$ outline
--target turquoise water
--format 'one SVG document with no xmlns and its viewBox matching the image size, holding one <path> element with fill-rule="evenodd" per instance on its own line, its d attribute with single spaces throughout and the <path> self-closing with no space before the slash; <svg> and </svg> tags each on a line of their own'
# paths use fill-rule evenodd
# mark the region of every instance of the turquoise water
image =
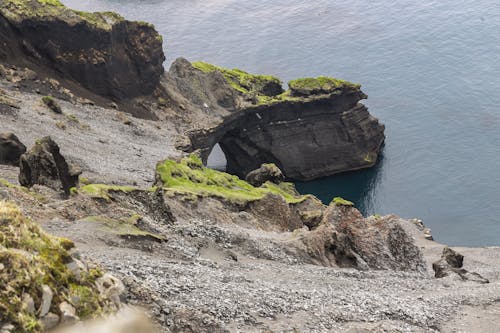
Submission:
<svg viewBox="0 0 500 333">
<path fill-rule="evenodd" d="M 372 113 L 385 123 L 387 139 L 382 160 L 374 169 L 298 184 L 299 191 L 316 194 L 326 202 L 339 195 L 355 202 L 365 214 L 381 214 L 394 213 L 404 217 L 419 217 L 431 228 L 436 239 L 454 245 L 500 245 L 500 56 L 500 3 L 492 0 L 430 1 L 355 0 L 351 1 L 245 0 L 196 1 L 176 0 L 62 0 L 72 7 L 84 10 L 114 10 L 128 18 L 153 22 L 164 36 L 167 64 L 180 55 L 193 60 L 203 60 L 228 67 L 238 67 L 253 72 L 274 74 L 286 81 L 292 78 L 325 74 L 361 83 L 369 98 L 366 103 Z"/>
</svg>

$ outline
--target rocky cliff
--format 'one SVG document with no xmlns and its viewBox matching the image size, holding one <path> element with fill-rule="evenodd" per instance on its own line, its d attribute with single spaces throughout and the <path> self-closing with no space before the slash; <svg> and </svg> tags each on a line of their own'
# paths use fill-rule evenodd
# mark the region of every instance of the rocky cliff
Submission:
<svg viewBox="0 0 500 333">
<path fill-rule="evenodd" d="M 0 5 L 0 60 L 48 71 L 76 81 L 79 84 L 94 93 L 118 100 L 152 93 L 159 81 L 163 70 L 164 55 L 162 49 L 162 39 L 151 24 L 140 22 L 131 22 L 114 13 L 87 13 L 68 9 L 57 0 L 1 0 Z"/>
<path fill-rule="evenodd" d="M 219 143 L 227 158 L 227 170 L 242 177 L 264 163 L 274 163 L 282 169 L 286 177 L 298 180 L 309 180 L 346 171 L 369 167 L 375 164 L 384 140 L 384 128 L 359 101 L 367 97 L 360 89 L 359 85 L 336 79 L 323 77 L 300 79 L 289 82 L 289 90 L 283 92 L 280 80 L 271 76 L 255 75 L 238 70 L 230 70 L 203 63 L 191 63 L 179 58 L 167 75 L 169 90 L 183 96 L 191 104 L 186 112 L 192 112 L 194 120 L 212 118 L 208 121 L 195 121 L 195 128 L 188 132 L 191 144 L 183 148 L 187 151 L 200 150 L 204 161 L 215 144 Z"/>
</svg>

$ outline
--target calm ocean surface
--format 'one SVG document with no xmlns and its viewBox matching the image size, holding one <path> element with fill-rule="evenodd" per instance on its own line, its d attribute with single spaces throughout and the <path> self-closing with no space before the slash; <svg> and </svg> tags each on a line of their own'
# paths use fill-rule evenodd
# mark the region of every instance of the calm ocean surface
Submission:
<svg viewBox="0 0 500 333">
<path fill-rule="evenodd" d="M 327 203 L 336 195 L 351 200 L 366 214 L 397 214 L 403 217 L 419 217 L 431 228 L 436 239 L 447 244 L 473 246 L 500 245 L 500 2 L 493 0 L 390 1 L 386 0 L 319 1 L 279 0 L 215 0 L 211 1 L 163 0 L 62 0 L 66 4 L 77 9 L 92 11 L 116 11 L 129 19 L 150 21 L 164 37 L 168 67 L 176 57 L 183 56 L 190 60 L 203 60 L 227 67 L 238 67 L 251 72 L 273 74 L 287 81 L 295 77 L 329 75 L 360 83 L 369 97 L 366 103 L 371 113 L 385 123 L 387 139 L 382 159 L 374 169 L 332 177 L 298 185 L 300 192 L 315 194 Z"/>
</svg>

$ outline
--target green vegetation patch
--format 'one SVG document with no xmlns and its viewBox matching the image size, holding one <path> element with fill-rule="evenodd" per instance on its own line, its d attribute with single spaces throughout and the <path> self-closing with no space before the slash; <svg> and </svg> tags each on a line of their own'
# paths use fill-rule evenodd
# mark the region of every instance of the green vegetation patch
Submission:
<svg viewBox="0 0 500 333">
<path fill-rule="evenodd" d="M 193 62 L 192 66 L 206 73 L 217 71 L 221 72 L 229 84 L 236 90 L 244 94 L 249 94 L 269 96 L 273 96 L 284 92 L 278 88 L 282 86 L 282 83 L 279 78 L 269 75 L 261 75 L 251 74 L 239 69 L 229 69 L 221 67 L 204 62 Z M 266 92 L 268 89 L 274 92 L 277 92 L 277 94 L 274 93 L 270 94 Z"/>
<path fill-rule="evenodd" d="M 132 215 L 131 217 L 124 219 L 111 219 L 107 217 L 103 216 L 90 216 L 85 218 L 84 221 L 96 223 L 103 225 L 104 231 L 108 231 L 114 234 L 127 238 L 144 238 L 152 240 L 158 242 L 164 242 L 166 239 L 160 235 L 142 230 L 137 227 L 137 223 L 142 218 L 138 215 Z"/>
<path fill-rule="evenodd" d="M 59 315 L 58 305 L 63 301 L 71 301 L 73 287 L 86 288 L 90 297 L 94 300 L 92 311 L 85 313 L 81 311 L 78 304 L 73 304 L 81 318 L 99 314 L 103 304 L 94 285 L 96 279 L 102 275 L 96 270 L 85 272 L 78 278 L 65 266 L 73 260 L 67 251 L 74 246 L 73 241 L 45 234 L 37 224 L 25 217 L 14 203 L 0 201 L 0 322 L 13 324 L 15 327 L 14 332 L 41 332 L 41 327 L 35 314 L 30 313 L 23 303 L 23 294 L 30 295 L 36 306 L 41 305 L 42 285 L 48 285 L 54 294 L 50 311 Z"/>
<path fill-rule="evenodd" d="M 329 77 L 321 76 L 316 78 L 301 78 L 293 80 L 288 83 L 289 87 L 294 95 L 307 95 L 314 94 L 329 93 L 334 91 L 338 89 L 347 88 L 351 88 L 358 89 L 362 86 L 343 80 Z"/>
<path fill-rule="evenodd" d="M 115 23 L 125 20 L 118 14 L 111 12 L 100 12 L 92 13 L 73 10 L 66 7 L 58 0 L 4 0 L 0 2 L 0 13 L 7 17 L 7 18 L 16 22 L 20 22 L 25 19 L 42 18 L 57 18 L 72 24 L 82 21 L 90 25 L 106 30 L 110 30 Z"/>
<path fill-rule="evenodd" d="M 167 160 L 158 164 L 156 170 L 157 174 L 163 185 L 163 189 L 172 193 L 184 195 L 188 197 L 212 197 L 219 198 L 231 203 L 240 204 L 245 204 L 249 202 L 260 200 L 270 193 L 276 194 L 281 196 L 289 203 L 300 203 L 308 197 L 298 195 L 293 191 L 291 191 L 292 186 L 287 183 L 275 184 L 268 181 L 260 187 L 255 187 L 233 175 L 219 171 L 204 167 L 200 159 L 195 155 L 191 155 L 182 159 L 178 162 L 171 160 Z"/>
<path fill-rule="evenodd" d="M 344 206 L 354 206 L 354 203 L 350 201 L 344 199 L 340 197 L 336 197 L 331 201 L 337 205 Z"/>
<path fill-rule="evenodd" d="M 5 187 L 17 190 L 22 192 L 30 196 L 41 203 L 47 203 L 48 199 L 42 195 L 29 189 L 29 188 L 10 183 L 9 181 L 3 178 L 0 178 L 0 187 Z"/>
<path fill-rule="evenodd" d="M 129 193 L 134 191 L 139 190 L 138 188 L 131 186 L 105 185 L 107 184 L 89 184 L 83 186 L 78 189 L 78 192 L 85 194 L 93 198 L 102 199 L 107 200 L 105 201 L 110 201 L 112 197 L 112 192 L 118 192 Z"/>
</svg>

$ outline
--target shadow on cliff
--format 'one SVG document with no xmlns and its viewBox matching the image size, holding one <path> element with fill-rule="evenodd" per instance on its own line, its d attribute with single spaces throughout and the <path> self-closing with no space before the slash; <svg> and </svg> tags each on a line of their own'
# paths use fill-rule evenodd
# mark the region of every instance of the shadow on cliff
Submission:
<svg viewBox="0 0 500 333">
<path fill-rule="evenodd" d="M 377 163 L 371 168 L 357 171 L 353 171 L 322 178 L 306 182 L 296 182 L 296 188 L 302 194 L 312 194 L 319 198 L 325 204 L 329 204 L 333 198 L 339 196 L 355 203 L 355 205 L 361 212 L 365 216 L 374 213 L 374 201 L 376 197 L 377 188 L 382 176 L 382 172 L 384 164 L 384 153 L 382 152 L 379 156 Z"/>
</svg>

